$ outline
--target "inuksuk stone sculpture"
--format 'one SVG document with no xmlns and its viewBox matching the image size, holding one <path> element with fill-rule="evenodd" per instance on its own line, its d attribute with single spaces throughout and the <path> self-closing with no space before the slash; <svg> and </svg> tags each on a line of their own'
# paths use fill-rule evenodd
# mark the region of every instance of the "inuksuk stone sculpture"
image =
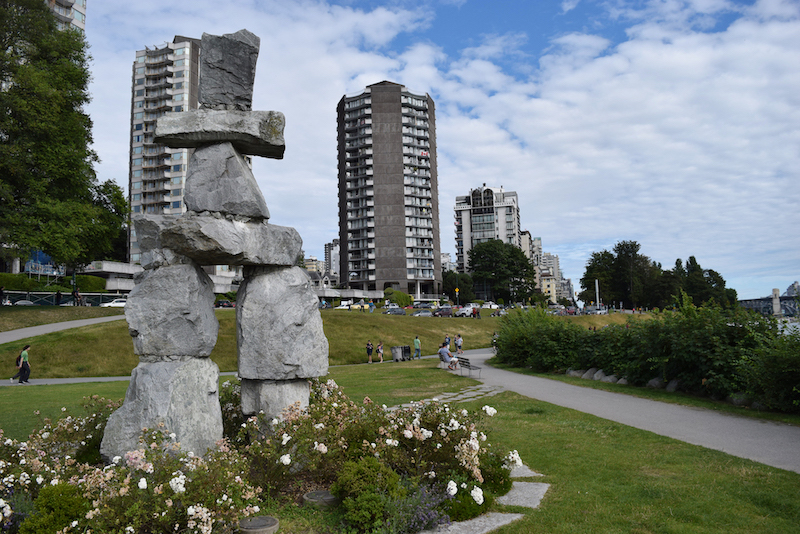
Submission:
<svg viewBox="0 0 800 534">
<path fill-rule="evenodd" d="M 237 296 L 237 335 L 239 376 L 242 380 L 242 410 L 246 415 L 262 412 L 276 418 L 291 404 L 309 405 L 309 378 L 327 375 L 328 348 L 310 279 L 295 263 L 303 243 L 295 229 L 268 224 L 268 208 L 244 155 L 282 159 L 285 148 L 283 136 L 284 118 L 280 112 L 251 111 L 259 38 L 246 30 L 222 36 L 203 34 L 199 66 L 199 109 L 159 118 L 154 141 L 175 147 L 195 149 L 189 159 L 184 199 L 188 211 L 179 217 L 141 216 L 133 221 L 142 253 L 143 271 L 128 299 L 125 312 L 140 364 L 135 368 L 123 406 L 110 417 L 100 451 L 106 459 L 136 448 L 142 428 L 165 427 L 175 434 L 183 449 L 202 454 L 222 437 L 222 422 L 217 389 L 219 368 L 208 358 L 216 342 L 218 325 L 213 308 L 213 284 L 200 266 L 219 264 L 244 266 L 244 279 Z"/>
</svg>

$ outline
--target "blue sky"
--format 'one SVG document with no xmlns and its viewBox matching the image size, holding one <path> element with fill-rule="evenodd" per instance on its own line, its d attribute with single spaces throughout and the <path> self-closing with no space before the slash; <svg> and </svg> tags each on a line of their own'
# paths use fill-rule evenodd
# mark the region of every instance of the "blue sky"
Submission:
<svg viewBox="0 0 800 534">
<path fill-rule="evenodd" d="M 430 94 L 436 101 L 441 241 L 443 252 L 455 252 L 453 213 L 455 198 L 484 183 L 519 192 L 522 227 L 542 239 L 545 251 L 558 254 L 565 274 L 578 286 L 589 255 L 623 240 L 639 241 L 642 253 L 668 267 L 693 255 L 704 268 L 717 270 L 743 299 L 765 296 L 776 286 L 782 292 L 800 276 L 800 188 L 800 2 L 783 0 L 601 0 L 527 1 L 505 0 L 294 1 L 140 0 L 134 3 L 89 2 L 86 32 L 93 58 L 92 103 L 87 108 L 93 120 L 99 179 L 127 183 L 131 66 L 136 50 L 165 43 L 177 35 L 223 34 L 246 28 L 262 38 L 253 109 L 280 110 L 287 116 L 285 160 L 257 160 L 253 167 L 272 214 L 272 223 L 298 228 L 308 255 L 323 256 L 323 244 L 337 237 L 336 104 L 343 94 L 359 93 L 366 85 L 387 79 L 405 85 L 413 92 Z"/>
</svg>

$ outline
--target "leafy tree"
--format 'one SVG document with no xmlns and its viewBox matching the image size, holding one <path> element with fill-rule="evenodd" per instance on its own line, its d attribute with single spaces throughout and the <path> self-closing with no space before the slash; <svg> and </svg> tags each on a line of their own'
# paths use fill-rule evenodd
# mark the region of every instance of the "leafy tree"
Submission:
<svg viewBox="0 0 800 534">
<path fill-rule="evenodd" d="M 585 273 L 580 282 L 583 289 L 579 294 L 577 298 L 585 303 L 596 303 L 595 279 L 598 282 L 600 297 L 603 302 L 609 303 L 619 301 L 621 296 L 616 293 L 616 285 L 614 281 L 614 264 L 615 258 L 613 254 L 606 250 L 598 252 L 593 252 L 588 260 Z"/>
<path fill-rule="evenodd" d="M 476 288 L 480 288 L 487 298 L 493 300 L 500 298 L 507 302 L 518 302 L 527 300 L 536 290 L 533 266 L 520 248 L 498 240 L 492 240 L 475 245 L 469 252 L 469 266 Z"/>
<path fill-rule="evenodd" d="M 112 251 L 128 214 L 127 205 L 121 189 L 111 181 L 98 185 L 93 167 L 98 157 L 90 148 L 92 123 L 82 108 L 89 101 L 87 44 L 82 34 L 75 30 L 58 31 L 54 16 L 41 0 L 5 0 L 0 11 L 0 153 L 0 238 L 17 256 L 25 256 L 32 250 L 43 250 L 58 263 L 76 266 L 104 256 Z"/>
<path fill-rule="evenodd" d="M 471 276 L 466 273 L 458 273 L 454 271 L 445 271 L 443 274 L 443 291 L 450 299 L 454 303 L 463 304 L 471 302 L 475 300 L 475 294 L 473 290 L 473 281 Z M 455 290 L 456 286 L 459 289 L 458 296 Z"/>
</svg>

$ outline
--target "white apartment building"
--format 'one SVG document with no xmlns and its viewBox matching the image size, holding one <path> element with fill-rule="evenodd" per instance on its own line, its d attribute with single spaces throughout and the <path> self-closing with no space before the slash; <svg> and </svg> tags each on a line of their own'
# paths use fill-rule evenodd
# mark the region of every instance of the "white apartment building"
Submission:
<svg viewBox="0 0 800 534">
<path fill-rule="evenodd" d="M 58 20 L 58 25 L 59 29 L 76 28 L 83 32 L 85 31 L 86 9 L 86 0 L 46 0 L 46 2 Z"/>
<path fill-rule="evenodd" d="M 505 191 L 502 186 L 498 188 L 487 187 L 484 183 L 480 188 L 472 189 L 468 195 L 456 197 L 455 214 L 456 249 L 456 263 L 458 272 L 468 272 L 469 252 L 475 245 L 491 240 L 497 239 L 521 248 L 522 244 L 520 228 L 520 216 L 517 192 Z"/>
<path fill-rule="evenodd" d="M 132 68 L 132 88 L 129 175 L 129 199 L 132 215 L 143 214 L 178 215 L 184 212 L 183 194 L 189 153 L 189 149 L 174 149 L 153 142 L 157 119 L 165 114 L 197 109 L 198 63 L 200 40 L 176 36 L 173 41 L 162 46 L 137 51 Z M 130 229 L 129 262 L 139 263 L 141 255 L 134 229 Z"/>
</svg>

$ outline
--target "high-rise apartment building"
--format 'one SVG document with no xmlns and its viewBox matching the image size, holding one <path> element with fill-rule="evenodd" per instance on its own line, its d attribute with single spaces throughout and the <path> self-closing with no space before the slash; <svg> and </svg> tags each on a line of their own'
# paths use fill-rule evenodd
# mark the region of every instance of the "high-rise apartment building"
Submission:
<svg viewBox="0 0 800 534">
<path fill-rule="evenodd" d="M 83 32 L 85 30 L 86 8 L 86 0 L 45 0 L 48 5 L 58 20 L 59 29 L 76 28 Z"/>
<path fill-rule="evenodd" d="M 137 51 L 132 68 L 132 88 L 129 187 L 129 199 L 132 215 L 143 213 L 149 214 L 176 215 L 184 212 L 183 194 L 188 162 L 189 150 L 170 148 L 153 142 L 157 119 L 165 114 L 181 112 L 198 107 L 198 60 L 200 45 L 199 39 L 176 36 L 173 41 L 162 46 Z M 135 263 L 140 261 L 141 254 L 134 229 L 130 228 L 129 261 Z"/>
<path fill-rule="evenodd" d="M 434 102 L 430 96 L 414 94 L 400 84 L 384 81 L 367 87 L 361 94 L 342 97 L 337 107 L 340 250 L 340 283 L 352 289 L 373 290 L 397 289 L 420 298 L 441 294 L 441 272 Z"/>
<path fill-rule="evenodd" d="M 338 277 L 340 266 L 340 243 L 339 239 L 334 239 L 329 243 L 324 244 L 325 272 Z"/>
<path fill-rule="evenodd" d="M 517 193 L 512 191 L 504 191 L 503 187 L 497 188 L 486 187 L 485 183 L 481 188 L 472 189 L 468 195 L 456 197 L 455 216 L 456 246 L 456 262 L 458 272 L 467 272 L 469 260 L 468 253 L 476 245 L 490 240 L 497 239 L 521 248 L 520 218 Z"/>
</svg>

